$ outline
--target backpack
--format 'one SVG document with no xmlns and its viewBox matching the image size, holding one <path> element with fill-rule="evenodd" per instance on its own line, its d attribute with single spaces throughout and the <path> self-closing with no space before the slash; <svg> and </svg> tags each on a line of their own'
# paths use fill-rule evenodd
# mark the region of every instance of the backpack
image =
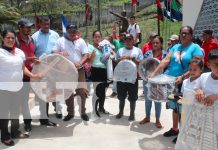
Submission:
<svg viewBox="0 0 218 150">
<path fill-rule="evenodd" d="M 142 41 L 142 36 L 141 32 L 137 34 L 139 34 L 139 38 L 138 36 L 139 40 L 137 44 L 140 44 Z M 136 28 L 137 24 L 135 24 L 135 30 Z"/>
</svg>

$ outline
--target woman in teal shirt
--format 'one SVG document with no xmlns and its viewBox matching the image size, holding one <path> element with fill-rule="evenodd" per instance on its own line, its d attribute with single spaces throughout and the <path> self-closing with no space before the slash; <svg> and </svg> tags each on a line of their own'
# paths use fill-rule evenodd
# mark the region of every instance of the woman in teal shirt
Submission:
<svg viewBox="0 0 218 150">
<path fill-rule="evenodd" d="M 97 99 L 99 102 L 99 107 L 98 112 L 105 114 L 110 114 L 105 110 L 104 106 L 106 89 L 108 87 L 107 80 L 107 72 L 106 65 L 101 62 L 100 59 L 103 55 L 103 51 L 100 49 L 99 48 L 99 44 L 101 40 L 102 36 L 101 32 L 99 31 L 94 31 L 92 35 L 93 39 L 93 45 L 90 45 L 88 46 L 90 55 L 90 63 L 92 64 L 91 73 L 91 79 L 93 83 L 95 91 L 92 102 L 93 108 L 93 112 L 95 109 L 95 104 Z"/>
</svg>

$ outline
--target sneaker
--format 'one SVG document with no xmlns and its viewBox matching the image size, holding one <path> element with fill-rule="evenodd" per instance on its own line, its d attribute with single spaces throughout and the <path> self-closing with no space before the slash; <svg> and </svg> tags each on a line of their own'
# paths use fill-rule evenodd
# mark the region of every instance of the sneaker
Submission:
<svg viewBox="0 0 218 150">
<path fill-rule="evenodd" d="M 174 138 L 172 142 L 175 144 L 176 144 L 177 140 L 177 136 L 176 138 Z"/>
<path fill-rule="evenodd" d="M 117 95 L 118 94 L 114 92 L 109 96 L 112 98 L 116 97 Z"/>
<path fill-rule="evenodd" d="M 163 136 L 167 137 L 176 136 L 179 134 L 179 130 L 177 131 L 173 130 L 173 128 L 171 128 L 171 129 L 163 134 Z"/>
<path fill-rule="evenodd" d="M 84 121 L 89 121 L 89 118 L 87 114 L 82 114 L 81 117 Z"/>
<path fill-rule="evenodd" d="M 63 121 L 68 121 L 72 119 L 73 117 L 74 119 L 74 115 L 72 115 L 68 114 L 68 115 L 64 117 Z"/>
</svg>

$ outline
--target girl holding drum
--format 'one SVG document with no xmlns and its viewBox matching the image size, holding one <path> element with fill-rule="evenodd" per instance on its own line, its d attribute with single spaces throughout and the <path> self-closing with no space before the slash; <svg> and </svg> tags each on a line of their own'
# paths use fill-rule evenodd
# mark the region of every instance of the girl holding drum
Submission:
<svg viewBox="0 0 218 150">
<path fill-rule="evenodd" d="M 158 58 L 156 59 L 161 60 L 166 56 L 167 52 L 164 50 L 163 49 L 163 38 L 159 36 L 155 36 L 152 42 L 153 49 L 148 51 L 144 54 L 144 58 Z M 143 124 L 150 122 L 150 114 L 152 105 L 152 101 L 150 100 L 149 99 L 147 94 L 148 90 L 147 85 L 146 87 L 147 82 L 145 81 L 143 81 L 144 89 L 145 100 L 146 116 L 146 117 L 138 123 Z M 162 128 L 162 126 L 160 122 L 161 107 L 161 103 L 159 102 L 154 102 L 155 104 L 155 109 L 156 123 L 156 127 L 158 128 Z"/>
</svg>

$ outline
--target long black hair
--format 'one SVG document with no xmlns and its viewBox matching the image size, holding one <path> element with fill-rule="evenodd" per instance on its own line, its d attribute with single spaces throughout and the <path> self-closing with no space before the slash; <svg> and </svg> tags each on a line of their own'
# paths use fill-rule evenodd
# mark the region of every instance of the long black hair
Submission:
<svg viewBox="0 0 218 150">
<path fill-rule="evenodd" d="M 1 34 L 3 40 L 7 35 L 9 33 L 13 33 L 16 38 L 16 34 L 14 30 L 10 28 L 6 28 L 8 29 L 4 29 Z M 4 46 L 4 42 L 2 40 L 1 47 L 10 52 L 11 50 L 12 52 L 12 48 L 11 48 Z"/>
</svg>

